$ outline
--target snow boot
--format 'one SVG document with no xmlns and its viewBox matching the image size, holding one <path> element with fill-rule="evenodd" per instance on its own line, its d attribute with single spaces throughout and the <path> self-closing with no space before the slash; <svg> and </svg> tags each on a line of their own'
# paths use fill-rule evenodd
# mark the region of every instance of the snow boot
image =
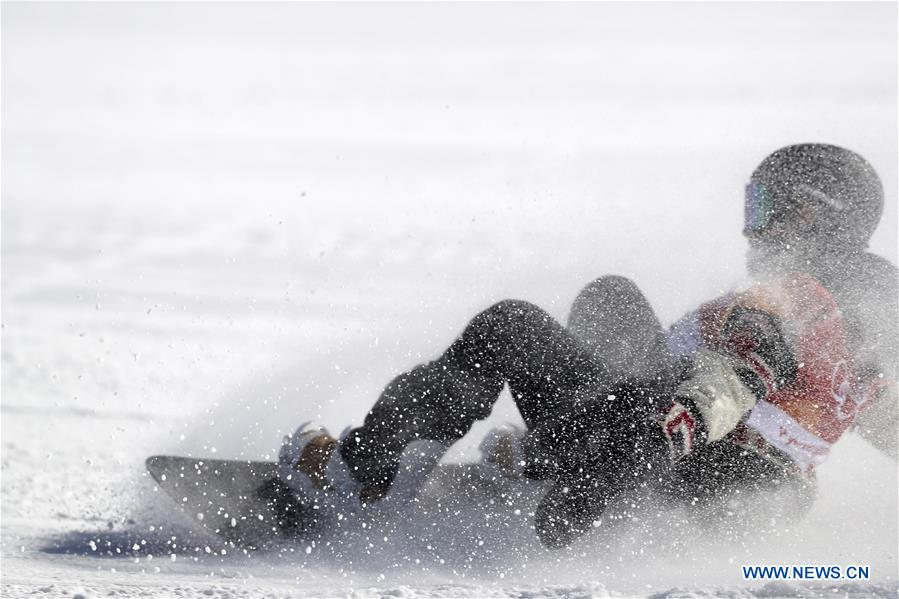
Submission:
<svg viewBox="0 0 899 599">
<path fill-rule="evenodd" d="M 279 477 L 299 496 L 308 500 L 351 511 L 362 508 L 397 509 L 413 501 L 430 473 L 448 449 L 448 444 L 435 441 L 419 440 L 408 444 L 401 454 L 396 475 L 389 485 L 364 484 L 355 478 L 340 449 L 341 443 L 353 430 L 347 427 L 339 440 L 330 435 L 326 429 L 305 423 L 292 435 L 286 437 L 279 454 Z"/>
<path fill-rule="evenodd" d="M 523 477 L 527 462 L 522 443 L 525 432 L 515 424 L 507 423 L 492 429 L 487 433 L 479 446 L 481 454 L 481 462 L 489 472 L 493 473 L 495 478 L 502 478 L 516 480 Z"/>
<path fill-rule="evenodd" d="M 308 422 L 301 425 L 296 432 L 286 437 L 279 453 L 279 474 L 282 481 L 301 498 L 310 501 L 323 501 L 327 503 L 340 503 L 347 507 L 358 507 L 361 485 L 353 476 L 337 450 L 340 442 L 321 427 L 310 426 Z"/>
</svg>

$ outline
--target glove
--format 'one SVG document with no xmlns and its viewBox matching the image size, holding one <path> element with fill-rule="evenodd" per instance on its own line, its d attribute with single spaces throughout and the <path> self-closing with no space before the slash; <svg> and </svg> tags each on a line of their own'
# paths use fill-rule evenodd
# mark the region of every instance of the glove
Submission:
<svg viewBox="0 0 899 599">
<path fill-rule="evenodd" d="M 706 430 L 697 410 L 691 400 L 685 398 L 675 397 L 666 411 L 662 414 L 659 422 L 667 442 L 669 450 L 669 456 L 672 462 L 676 462 L 690 454 L 696 446 L 704 443 L 706 438 Z"/>
</svg>

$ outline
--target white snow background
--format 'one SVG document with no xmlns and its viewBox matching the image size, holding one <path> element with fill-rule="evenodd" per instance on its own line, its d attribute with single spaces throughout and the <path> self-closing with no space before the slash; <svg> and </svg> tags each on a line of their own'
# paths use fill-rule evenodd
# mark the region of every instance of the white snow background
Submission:
<svg viewBox="0 0 899 599">
<path fill-rule="evenodd" d="M 822 141 L 846 145 L 870 159 L 885 181 L 887 207 L 872 250 L 897 261 L 897 5 L 893 3 L 258 4 L 2 3 L 2 596 L 7 597 L 284 597 L 897 596 L 897 465 L 851 434 L 839 442 L 820 472 L 820 497 L 809 515 L 795 527 L 730 539 L 682 527 L 668 532 L 627 525 L 605 538 L 600 532 L 561 552 L 542 550 L 524 519 L 478 530 L 488 552 L 464 532 L 417 544 L 405 538 L 339 548 L 221 555 L 221 543 L 189 533 L 188 522 L 143 474 L 143 459 L 156 453 L 272 459 L 283 435 L 303 420 L 314 419 L 336 430 L 361 419 L 386 382 L 406 368 L 436 356 L 476 312 L 505 297 L 528 298 L 563 320 L 579 288 L 600 274 L 624 273 L 640 284 L 666 324 L 698 303 L 732 288 L 743 278 L 742 187 L 763 155 L 789 142 Z M 755 583 L 742 580 L 741 564 L 869 564 L 870 583 Z M 476 459 L 476 442 L 489 426 L 518 417 L 507 396 L 447 459 Z M 447 530 L 467 531 L 486 514 L 461 512 Z"/>
</svg>

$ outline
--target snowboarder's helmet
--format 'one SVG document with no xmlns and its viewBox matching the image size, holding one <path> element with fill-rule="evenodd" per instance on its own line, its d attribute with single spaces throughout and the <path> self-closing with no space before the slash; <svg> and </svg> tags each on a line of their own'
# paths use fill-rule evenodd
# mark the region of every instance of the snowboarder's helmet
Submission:
<svg viewBox="0 0 899 599">
<path fill-rule="evenodd" d="M 836 249 L 852 250 L 866 247 L 881 217 L 883 206 L 883 189 L 880 179 L 869 163 L 856 153 L 838 146 L 823 144 L 798 144 L 782 148 L 767 156 L 753 173 L 746 188 L 744 234 L 751 238 L 773 238 L 788 243 L 804 244 L 817 243 Z"/>
</svg>

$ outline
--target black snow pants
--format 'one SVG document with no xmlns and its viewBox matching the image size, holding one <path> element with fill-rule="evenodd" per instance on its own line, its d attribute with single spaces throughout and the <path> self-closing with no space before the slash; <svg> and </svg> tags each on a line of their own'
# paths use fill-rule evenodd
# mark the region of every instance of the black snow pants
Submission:
<svg viewBox="0 0 899 599">
<path fill-rule="evenodd" d="M 670 368 L 663 329 L 649 304 L 633 282 L 622 277 L 610 276 L 598 279 L 583 289 L 573 304 L 567 329 L 538 307 L 522 301 L 504 300 L 478 314 L 440 357 L 399 376 L 389 383 L 361 426 L 344 437 L 340 450 L 358 479 L 367 486 L 387 488 L 395 476 L 402 451 L 412 440 L 427 439 L 450 444 L 462 438 L 476 421 L 488 417 L 501 391 L 506 384 L 528 429 L 526 440 L 530 453 L 544 457 L 529 463 L 532 471 L 525 473 L 538 479 L 551 476 L 573 456 L 583 454 L 583 447 L 574 448 L 588 428 L 615 431 L 632 427 L 642 414 L 656 410 L 659 397 L 670 396 Z M 639 394 L 621 393 L 621 387 L 642 389 Z"/>
<path fill-rule="evenodd" d="M 563 547 L 591 528 L 609 503 L 626 491 L 653 485 L 671 498 L 693 505 L 712 501 L 735 489 L 797 488 L 796 498 L 809 498 L 809 486 L 789 471 L 726 439 L 704 446 L 673 467 L 669 459 L 667 445 L 656 419 L 688 371 L 668 355 L 665 333 L 645 297 L 629 279 L 611 276 L 599 278 L 584 289 L 574 302 L 566 328 L 541 309 L 524 301 L 503 301 L 478 314 L 439 358 L 396 377 L 386 388 L 359 428 L 352 430 L 341 443 L 340 452 L 358 480 L 378 495 L 387 490 L 397 473 L 401 454 L 409 443 L 424 438 L 449 445 L 465 436 L 475 421 L 487 417 L 506 384 L 528 429 L 523 442 L 527 457 L 525 475 L 534 478 L 551 478 L 555 481 L 536 510 L 535 529 L 546 547 Z"/>
</svg>

